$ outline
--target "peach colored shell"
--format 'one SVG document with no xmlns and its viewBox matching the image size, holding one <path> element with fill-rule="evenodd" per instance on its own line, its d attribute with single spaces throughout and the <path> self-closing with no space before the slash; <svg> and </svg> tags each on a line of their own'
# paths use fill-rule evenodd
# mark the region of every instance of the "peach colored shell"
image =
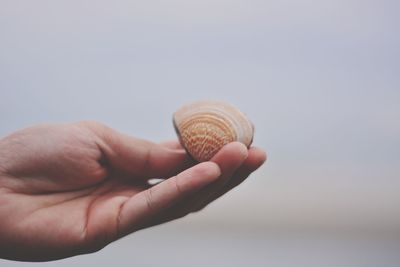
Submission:
<svg viewBox="0 0 400 267">
<path fill-rule="evenodd" d="M 227 103 L 215 101 L 199 101 L 182 107 L 174 113 L 173 120 L 175 129 L 179 137 L 180 142 L 194 159 L 201 162 L 210 160 L 224 145 L 234 141 L 238 141 L 249 147 L 252 143 L 254 131 L 253 125 L 243 113 L 235 107 Z"/>
</svg>

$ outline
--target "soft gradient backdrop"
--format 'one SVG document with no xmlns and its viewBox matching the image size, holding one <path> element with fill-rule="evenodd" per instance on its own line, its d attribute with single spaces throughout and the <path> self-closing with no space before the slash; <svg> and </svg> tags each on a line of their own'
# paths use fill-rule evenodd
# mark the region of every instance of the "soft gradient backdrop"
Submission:
<svg viewBox="0 0 400 267">
<path fill-rule="evenodd" d="M 176 222 L 139 232 L 111 245 L 98 253 L 49 263 L 40 266 L 207 266 L 394 266 L 400 266 L 400 33 L 399 0 L 323 0 L 319 1 L 303 0 L 222 0 L 70 1 L 34 1 L 0 0 L 0 137 L 29 125 L 46 122 L 70 122 L 86 119 L 99 120 L 125 133 L 158 142 L 175 137 L 170 115 L 182 104 L 199 99 L 216 99 L 231 102 L 247 113 L 256 126 L 255 144 L 268 150 L 269 161 L 244 184 L 200 213 Z M 31 265 L 0 260 L 0 267 Z"/>
</svg>

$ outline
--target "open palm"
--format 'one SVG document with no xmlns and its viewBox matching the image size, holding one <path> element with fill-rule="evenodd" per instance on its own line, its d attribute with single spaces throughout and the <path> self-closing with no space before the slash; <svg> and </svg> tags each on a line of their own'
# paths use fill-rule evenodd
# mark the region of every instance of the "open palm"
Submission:
<svg viewBox="0 0 400 267">
<path fill-rule="evenodd" d="M 209 162 L 195 164 L 176 140 L 162 144 L 157 144 L 127 136 L 96 122 L 82 122 L 73 124 L 56 124 L 35 126 L 15 133 L 0 141 L 0 257 L 11 259 L 37 261 L 57 259 L 96 251 L 119 238 L 140 229 L 175 219 L 199 210 L 240 183 L 265 161 L 265 154 L 262 150 L 255 148 L 248 150 L 240 143 L 232 143 L 226 146 Z M 148 183 L 150 178 L 164 178 L 164 181 L 153 186 Z"/>
</svg>

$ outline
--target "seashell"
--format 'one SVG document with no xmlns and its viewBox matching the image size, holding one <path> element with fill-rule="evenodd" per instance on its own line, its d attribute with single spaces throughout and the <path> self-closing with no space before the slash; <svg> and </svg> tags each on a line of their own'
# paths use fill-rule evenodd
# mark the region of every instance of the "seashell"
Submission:
<svg viewBox="0 0 400 267">
<path fill-rule="evenodd" d="M 194 159 L 200 162 L 209 160 L 225 145 L 234 141 L 239 141 L 248 147 L 252 144 L 254 129 L 253 125 L 241 111 L 235 107 L 227 103 L 214 101 L 199 101 L 182 107 L 175 112 L 173 118 L 174 126 L 182 145 Z"/>
</svg>

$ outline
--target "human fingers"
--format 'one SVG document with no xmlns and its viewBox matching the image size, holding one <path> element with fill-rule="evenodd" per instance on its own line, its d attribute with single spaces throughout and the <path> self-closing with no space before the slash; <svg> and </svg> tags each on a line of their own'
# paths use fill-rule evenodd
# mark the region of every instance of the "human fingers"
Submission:
<svg viewBox="0 0 400 267">
<path fill-rule="evenodd" d="M 217 182 L 220 184 L 225 183 L 239 166 L 247 158 L 248 154 L 247 149 L 242 143 L 238 142 L 232 142 L 223 147 L 211 160 L 219 165 L 221 169 L 222 174 L 221 178 Z M 180 143 L 176 140 L 172 140 L 161 143 L 161 145 L 165 146 L 172 149 L 183 149 Z"/>
<path fill-rule="evenodd" d="M 203 188 L 194 194 L 187 196 L 183 202 L 178 203 L 172 207 L 166 212 L 160 216 L 154 224 L 157 224 L 182 217 L 193 211 L 200 203 L 204 203 L 204 201 L 209 199 L 222 187 L 228 182 L 235 172 L 246 160 L 248 156 L 248 150 L 244 145 L 238 142 L 232 142 L 223 147 L 213 158 L 211 161 L 217 163 L 221 170 L 221 177 Z"/>
<path fill-rule="evenodd" d="M 229 181 L 223 185 L 217 188 L 211 188 L 208 194 L 207 194 L 196 203 L 193 204 L 190 212 L 198 211 L 202 209 L 212 202 L 219 198 L 234 188 L 239 185 L 244 181 L 256 170 L 263 165 L 267 158 L 265 151 L 261 149 L 256 147 L 249 148 L 249 155 L 245 162 L 237 170 Z"/>
<path fill-rule="evenodd" d="M 177 175 L 162 182 L 134 196 L 124 203 L 120 209 L 118 219 L 118 232 L 120 237 L 142 227 L 147 224 L 150 225 L 155 224 L 151 221 L 170 208 L 186 198 L 187 196 L 199 191 L 207 185 L 217 180 L 221 176 L 221 171 L 218 165 L 212 162 L 204 162 L 186 170 Z"/>
<path fill-rule="evenodd" d="M 241 166 L 248 156 L 248 150 L 245 145 L 239 142 L 232 142 L 223 147 L 211 160 L 220 166 L 222 174 L 221 178 L 209 187 L 218 187 L 228 182 L 231 177 L 236 170 Z"/>
</svg>

